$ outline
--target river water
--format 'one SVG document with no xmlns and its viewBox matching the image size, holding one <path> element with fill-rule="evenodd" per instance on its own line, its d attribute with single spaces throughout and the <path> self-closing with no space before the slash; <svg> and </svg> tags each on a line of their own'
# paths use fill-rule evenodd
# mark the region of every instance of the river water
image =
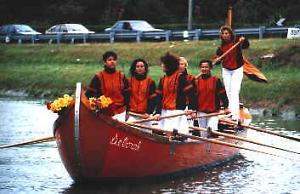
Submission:
<svg viewBox="0 0 300 194">
<path fill-rule="evenodd" d="M 272 194 L 276 193 L 287 193 L 296 194 L 300 193 L 300 159 L 299 155 L 291 153 L 286 153 L 249 144 L 244 145 L 252 148 L 273 153 L 285 157 L 293 158 L 294 160 L 281 158 L 247 151 L 241 151 L 241 156 L 237 159 L 222 166 L 212 168 L 208 170 L 187 175 L 183 177 L 160 181 L 135 184 L 131 183 L 98 184 L 94 185 L 79 185 L 74 183 L 67 173 L 60 159 L 55 141 L 45 143 L 2 149 L 0 149 L 0 193 L 103 193 L 118 193 L 122 194 L 131 193 L 228 193 L 239 193 L 243 194 L 262 193 Z M 0 99 L 0 145 L 11 144 L 52 135 L 52 126 L 53 122 L 56 118 L 56 114 L 50 112 L 41 101 L 27 101 L 8 99 Z M 281 131 L 285 134 L 290 135 L 300 136 L 299 125 L 300 127 L 300 120 L 285 120 L 281 118 L 267 118 L 254 116 L 253 124 L 259 127 Z M 287 149 L 298 151 L 300 150 L 300 143 L 273 136 L 252 131 L 249 130 L 248 138 Z"/>
</svg>

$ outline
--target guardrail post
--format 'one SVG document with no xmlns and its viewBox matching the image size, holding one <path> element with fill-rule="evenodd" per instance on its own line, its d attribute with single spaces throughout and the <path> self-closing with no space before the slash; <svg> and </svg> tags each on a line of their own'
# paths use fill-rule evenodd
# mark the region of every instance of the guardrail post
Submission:
<svg viewBox="0 0 300 194">
<path fill-rule="evenodd" d="M 61 36 L 61 34 L 57 34 L 57 44 L 61 43 L 60 42 Z"/>
<path fill-rule="evenodd" d="M 141 41 L 142 32 L 141 31 L 137 31 L 136 38 L 136 40 L 139 44 Z"/>
<path fill-rule="evenodd" d="M 114 37 L 115 33 L 114 32 L 110 32 L 110 43 L 114 43 L 114 39 L 116 39 Z"/>
<path fill-rule="evenodd" d="M 194 40 L 199 40 L 202 35 L 202 30 L 200 29 L 196 29 L 195 31 L 195 35 Z"/>
<path fill-rule="evenodd" d="M 166 42 L 169 42 L 171 33 L 171 31 L 169 30 L 165 32 L 166 34 L 165 33 L 165 38 Z"/>
<path fill-rule="evenodd" d="M 35 35 L 32 35 L 31 40 L 33 45 L 34 43 L 35 45 Z"/>
<path fill-rule="evenodd" d="M 85 44 L 86 43 L 87 35 L 85 33 L 83 36 L 83 43 Z"/>
<path fill-rule="evenodd" d="M 259 39 L 262 39 L 263 37 L 263 35 L 265 32 L 266 27 L 264 26 L 260 26 L 259 29 Z"/>
<path fill-rule="evenodd" d="M 9 36 L 5 36 L 5 43 L 10 43 L 11 38 Z"/>
</svg>

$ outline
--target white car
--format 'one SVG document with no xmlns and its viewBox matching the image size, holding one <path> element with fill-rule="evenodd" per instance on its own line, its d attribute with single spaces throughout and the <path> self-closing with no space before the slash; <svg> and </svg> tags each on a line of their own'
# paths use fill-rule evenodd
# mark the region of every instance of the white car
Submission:
<svg viewBox="0 0 300 194">
<path fill-rule="evenodd" d="M 93 31 L 91 31 L 87 29 L 87 28 L 80 24 L 59 24 L 54 26 L 53 26 L 47 30 L 46 31 L 45 33 L 48 34 L 87 34 L 96 33 Z"/>
<path fill-rule="evenodd" d="M 143 20 L 122 20 L 117 22 L 111 27 L 105 29 L 105 32 L 133 32 L 131 31 L 149 32 L 164 31 L 161 29 L 157 29 L 152 26 L 147 22 Z"/>
</svg>

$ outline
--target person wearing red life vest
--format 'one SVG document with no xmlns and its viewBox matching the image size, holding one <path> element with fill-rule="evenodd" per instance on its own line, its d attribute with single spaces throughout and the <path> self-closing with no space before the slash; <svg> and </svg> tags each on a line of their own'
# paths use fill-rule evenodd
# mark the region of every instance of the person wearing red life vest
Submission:
<svg viewBox="0 0 300 194">
<path fill-rule="evenodd" d="M 224 57 L 220 60 L 223 62 L 222 75 L 226 91 L 229 101 L 229 109 L 231 112 L 233 120 L 239 120 L 239 96 L 243 74 L 243 66 L 244 62 L 242 53 L 242 49 L 247 49 L 249 46 L 249 42 L 246 38 L 242 36 L 237 38 L 234 33 L 230 26 L 222 26 L 220 30 L 221 43 L 216 52 L 216 56 L 220 56 L 228 50 L 239 41 L 242 42 Z M 218 58 L 214 59 L 214 64 L 219 63 Z"/>
<path fill-rule="evenodd" d="M 112 51 L 108 51 L 103 54 L 102 58 L 104 63 L 104 69 L 96 74 L 91 81 L 91 82 L 85 93 L 88 98 L 93 97 L 98 97 L 102 95 L 107 96 L 105 97 L 110 97 L 116 107 L 113 118 L 122 121 L 126 121 L 126 110 L 129 104 L 129 86 L 128 81 L 125 76 L 120 70 L 116 70 L 117 60 L 118 58 L 116 53 Z"/>
<path fill-rule="evenodd" d="M 197 106 L 197 115 L 203 115 L 211 113 L 219 112 L 221 107 L 227 109 L 228 105 L 228 99 L 226 94 L 225 89 L 220 79 L 215 76 L 211 74 L 212 65 L 212 61 L 208 60 L 203 60 L 199 62 L 200 74 L 195 81 L 196 94 L 197 102 L 196 100 Z M 198 118 L 199 127 L 206 128 L 210 127 L 213 130 L 218 130 L 218 119 L 217 115 L 212 117 L 204 118 Z M 200 135 L 205 136 L 208 134 L 205 132 Z"/>
<path fill-rule="evenodd" d="M 134 60 L 131 66 L 130 71 L 131 77 L 127 80 L 129 81 L 130 93 L 129 108 L 130 112 L 137 113 L 144 116 L 142 118 L 138 116 L 130 115 L 127 121 L 128 122 L 134 121 L 137 120 L 144 118 L 148 118 L 149 116 L 153 114 L 155 108 L 156 102 L 156 87 L 155 83 L 148 75 L 148 64 L 145 60 L 141 59 L 137 59 L 135 60 Z M 151 125 L 151 121 L 147 123 L 142 123 L 145 125 Z"/>
<path fill-rule="evenodd" d="M 188 96 L 190 102 L 189 109 L 195 110 L 193 106 L 196 103 L 193 103 L 194 97 L 194 89 L 192 84 L 189 84 L 185 76 L 178 71 L 179 65 L 179 58 L 173 54 L 168 53 L 161 57 L 161 63 L 162 69 L 165 74 L 164 76 L 160 78 L 159 84 L 157 90 L 158 97 L 157 95 L 158 102 L 156 110 L 158 121 L 161 115 L 167 115 L 183 113 L 186 107 L 186 96 Z M 187 116 L 183 115 L 184 116 L 173 117 L 175 118 L 164 119 L 160 121 L 160 126 L 166 130 L 172 131 L 175 129 L 182 133 L 188 133 L 189 131 L 188 127 Z"/>
</svg>

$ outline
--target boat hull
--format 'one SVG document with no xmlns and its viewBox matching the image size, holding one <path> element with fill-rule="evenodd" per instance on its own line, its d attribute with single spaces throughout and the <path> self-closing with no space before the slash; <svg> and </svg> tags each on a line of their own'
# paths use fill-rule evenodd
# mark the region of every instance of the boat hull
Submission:
<svg viewBox="0 0 300 194">
<path fill-rule="evenodd" d="M 202 168 L 208 166 L 215 165 L 233 158 L 239 153 L 239 149 L 211 143 L 199 141 L 170 141 L 169 138 L 155 134 L 148 133 L 129 126 L 104 115 L 97 116 L 94 112 L 90 110 L 86 104 L 82 102 L 80 106 L 79 128 L 80 130 L 78 139 L 76 136 L 76 132 L 74 132 L 75 122 L 74 116 L 76 111 L 72 106 L 59 117 L 54 127 L 57 145 L 60 155 L 65 167 L 72 178 L 79 181 L 90 180 L 108 180 L 137 179 L 151 177 L 163 176 L 197 168 Z M 237 144 L 241 143 L 236 140 L 221 137 L 217 140 Z M 242 130 L 236 135 L 245 136 L 246 131 Z"/>
</svg>

